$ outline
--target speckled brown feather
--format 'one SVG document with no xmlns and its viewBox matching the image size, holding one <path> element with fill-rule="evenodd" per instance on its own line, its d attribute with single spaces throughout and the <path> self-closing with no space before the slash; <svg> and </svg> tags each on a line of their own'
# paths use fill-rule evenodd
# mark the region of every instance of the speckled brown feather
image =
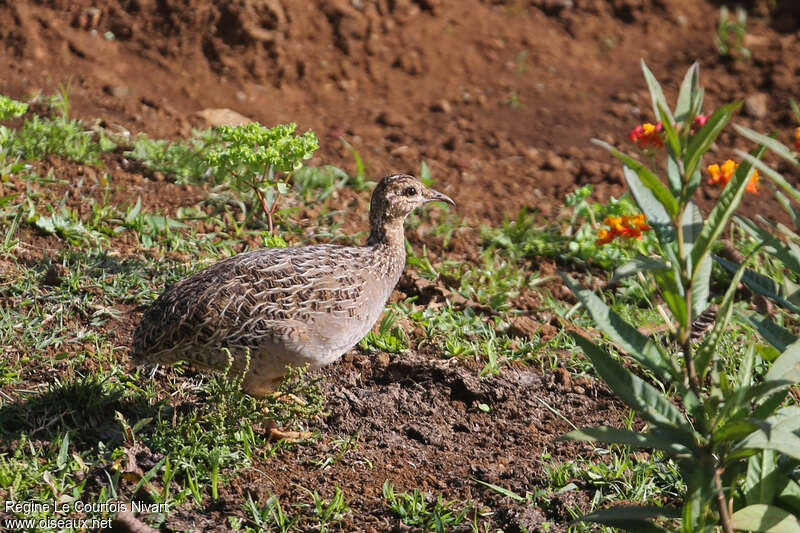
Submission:
<svg viewBox="0 0 800 533">
<path fill-rule="evenodd" d="M 285 372 L 286 366 L 309 364 L 314 368 L 330 363 L 354 346 L 374 325 L 400 276 L 405 263 L 403 221 L 410 211 L 427 201 L 439 200 L 453 202 L 448 197 L 426 188 L 415 178 L 403 174 L 384 177 L 373 192 L 370 211 L 371 232 L 365 246 L 320 245 L 255 250 L 227 258 L 175 284 L 166 290 L 145 313 L 134 335 L 133 352 L 139 361 L 165 363 L 183 360 L 212 369 L 225 369 L 229 361 L 222 348 L 230 350 L 233 373 L 244 370 L 246 349 L 250 350 L 249 371 L 244 381 L 245 390 L 254 394 L 266 393 Z M 406 195 L 412 188 L 419 192 L 413 198 Z"/>
</svg>

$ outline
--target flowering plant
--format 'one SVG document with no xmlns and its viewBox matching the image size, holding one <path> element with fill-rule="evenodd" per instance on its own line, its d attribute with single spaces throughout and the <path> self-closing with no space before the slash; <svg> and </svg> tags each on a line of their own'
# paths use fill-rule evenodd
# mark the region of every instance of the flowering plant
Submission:
<svg viewBox="0 0 800 533">
<path fill-rule="evenodd" d="M 653 110 L 662 128 L 641 127 L 648 148 L 659 145 L 653 136 L 657 135 L 666 149 L 665 180 L 660 180 L 657 171 L 603 141 L 595 141 L 623 161 L 623 176 L 642 214 L 641 218 L 606 220 L 609 229 L 597 236 L 603 241 L 613 234 L 638 236 L 646 224 L 656 234 L 657 254 L 638 257 L 616 269 L 615 279 L 634 274 L 650 275 L 668 310 L 663 312 L 675 342 L 646 337 L 605 304 L 603 300 L 565 274 L 561 275 L 596 323 L 614 345 L 631 358 L 635 372 L 619 363 L 608 351 L 581 334 L 572 333 L 577 344 L 589 358 L 598 374 L 647 424 L 641 432 L 604 426 L 574 430 L 561 438 L 612 443 L 660 450 L 675 461 L 687 486 L 682 507 L 647 507 L 604 509 L 580 519 L 634 531 L 665 531 L 648 520 L 658 517 L 680 520 L 680 530 L 687 533 L 716 531 L 720 525 L 726 533 L 739 529 L 766 531 L 764 525 L 783 521 L 800 529 L 800 523 L 785 510 L 761 498 L 747 461 L 767 449 L 800 460 L 800 438 L 776 409 L 788 393 L 789 387 L 800 379 L 800 348 L 785 350 L 758 384 L 752 374 L 758 357 L 754 346 L 747 347 L 737 373 L 729 374 L 717 346 L 733 314 L 734 296 L 745 267 L 739 266 L 719 303 L 713 328 L 699 343 L 692 341 L 692 324 L 709 310 L 711 298 L 712 249 L 755 175 L 754 167 L 765 150 L 763 144 L 749 154 L 742 154 L 741 164 L 726 163 L 716 169 L 720 176 L 726 174 L 724 189 L 705 220 L 692 198 L 701 183 L 702 158 L 741 103 L 731 103 L 703 116 L 703 92 L 699 85 L 697 64 L 690 68 L 681 84 L 675 108 L 671 110 L 655 77 L 643 62 L 642 67 L 651 95 Z M 642 148 L 641 134 L 633 140 Z"/>
</svg>

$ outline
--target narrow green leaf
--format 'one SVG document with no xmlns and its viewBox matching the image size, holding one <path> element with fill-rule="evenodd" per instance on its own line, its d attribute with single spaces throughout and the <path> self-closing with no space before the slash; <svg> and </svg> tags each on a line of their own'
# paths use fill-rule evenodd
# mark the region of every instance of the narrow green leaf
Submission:
<svg viewBox="0 0 800 533">
<path fill-rule="evenodd" d="M 676 234 L 676 230 L 669 215 L 664 207 L 654 195 L 652 191 L 645 186 L 638 174 L 627 166 L 623 165 L 623 176 L 635 201 L 647 218 L 648 224 L 652 227 L 656 234 L 663 253 L 676 269 L 678 265 Z"/>
<path fill-rule="evenodd" d="M 679 324 L 686 325 L 690 323 L 689 315 L 690 311 L 687 308 L 683 288 L 677 280 L 679 275 L 675 270 L 668 270 L 666 271 L 653 271 L 652 274 L 660 290 L 662 296 Z"/>
<path fill-rule="evenodd" d="M 648 167 L 641 163 L 633 157 L 626 154 L 609 144 L 594 138 L 592 142 L 606 149 L 613 155 L 623 161 L 623 163 L 636 173 L 644 185 L 648 188 L 670 216 L 676 215 L 678 207 L 677 201 L 670 191 Z"/>
<path fill-rule="evenodd" d="M 713 486 L 711 482 L 714 474 L 711 461 L 695 461 L 691 470 L 682 472 L 687 485 L 686 493 L 682 510 L 681 531 L 685 533 L 694 533 L 704 530 L 706 525 L 706 509 L 713 495 Z"/>
<path fill-rule="evenodd" d="M 708 151 L 714 141 L 730 119 L 735 111 L 742 105 L 741 101 L 722 106 L 716 110 L 711 115 L 704 126 L 692 136 L 684 156 L 684 170 L 686 175 L 692 175 L 699 166 L 703 154 Z"/>
<path fill-rule="evenodd" d="M 615 508 L 603 509 L 580 517 L 573 522 L 590 522 L 604 525 L 635 533 L 660 533 L 668 531 L 647 521 L 648 518 L 680 518 L 678 509 L 667 507 L 645 506 L 621 506 Z"/>
<path fill-rule="evenodd" d="M 778 487 L 780 472 L 777 468 L 776 453 L 771 450 L 764 450 L 748 459 L 746 475 L 742 485 L 742 489 L 745 495 L 745 501 L 749 504 L 755 504 L 759 502 L 769 502 L 774 500 Z"/>
<path fill-rule="evenodd" d="M 781 294 L 782 288 L 770 278 L 749 269 L 745 269 L 741 281 L 752 290 L 769 298 L 774 301 L 779 305 L 797 314 L 800 314 L 800 307 L 796 306 L 789 301 Z M 736 272 L 740 266 L 735 263 L 723 258 L 714 256 L 714 259 L 729 272 Z"/>
<path fill-rule="evenodd" d="M 753 315 L 748 315 L 747 319 L 769 343 L 780 351 L 784 351 L 789 345 L 797 341 L 799 339 L 788 330 L 777 324 L 767 317 L 764 317 L 760 320 Z"/>
<path fill-rule="evenodd" d="M 767 533 L 800 533 L 800 521 L 797 516 L 789 512 L 778 507 L 765 504 L 756 504 L 742 508 L 731 515 L 732 526 L 736 529 Z"/>
<path fill-rule="evenodd" d="M 758 144 L 765 146 L 787 161 L 795 165 L 800 163 L 792 150 L 773 137 L 762 134 L 744 126 L 734 124 L 734 129 L 741 135 Z"/>
<path fill-rule="evenodd" d="M 657 270 L 666 270 L 670 268 L 662 261 L 649 257 L 640 255 L 635 258 L 625 263 L 616 269 L 609 283 L 616 283 L 629 276 L 642 272 Z"/>
<path fill-rule="evenodd" d="M 796 459 L 800 459 L 800 436 L 791 431 L 786 430 L 772 426 L 753 433 L 742 441 L 732 451 L 755 449 L 768 449 L 775 450 L 788 456 Z"/>
<path fill-rule="evenodd" d="M 714 432 L 711 437 L 712 442 L 717 443 L 735 441 L 741 440 L 760 428 L 759 426 L 745 419 L 738 419 L 729 422 Z"/>
<path fill-rule="evenodd" d="M 679 163 L 678 161 L 671 157 L 667 157 L 667 166 L 666 164 L 667 179 L 671 192 L 674 197 L 679 197 L 683 186 Z"/>
<path fill-rule="evenodd" d="M 786 193 L 796 201 L 800 201 L 800 192 L 779 173 L 773 169 L 768 165 L 759 159 L 748 154 L 740 150 L 735 150 L 735 153 L 745 161 L 755 166 L 761 172 L 761 176 L 765 176 L 771 180 Z"/>
<path fill-rule="evenodd" d="M 588 442 L 600 442 L 612 444 L 621 444 L 641 448 L 660 449 L 671 455 L 683 455 L 693 452 L 684 445 L 669 439 L 650 434 L 648 434 L 605 426 L 599 426 L 574 430 L 558 438 L 557 440 L 576 440 Z"/>
<path fill-rule="evenodd" d="M 668 110 L 663 107 L 658 102 L 658 113 L 656 116 L 661 120 L 669 156 L 674 159 L 680 159 L 681 155 L 681 145 L 678 131 L 672 121 Z"/>
<path fill-rule="evenodd" d="M 725 293 L 719 307 L 715 324 L 711 332 L 705 336 L 695 355 L 695 368 L 700 381 L 704 380 L 713 357 L 716 352 L 717 345 L 732 316 L 734 299 L 738 284 L 744 272 L 747 261 L 761 248 L 757 248 L 745 261 L 735 273 L 728 288 Z"/>
<path fill-rule="evenodd" d="M 800 274 L 800 254 L 797 249 L 786 244 L 777 238 L 772 234 L 759 226 L 752 221 L 741 217 L 735 217 L 734 220 L 738 225 L 757 240 L 763 243 L 764 249 L 767 252 L 774 255 L 783 262 L 785 266 L 794 272 Z"/>
<path fill-rule="evenodd" d="M 699 63 L 695 61 L 687 71 L 681 84 L 674 112 L 675 122 L 686 122 L 691 123 L 695 118 L 690 114 L 695 110 L 698 98 L 699 80 Z"/>
<path fill-rule="evenodd" d="M 704 256 L 708 254 L 712 245 L 722 232 L 728 220 L 739 205 L 751 173 L 752 165 L 748 162 L 743 162 L 737 168 L 733 176 L 718 199 L 707 219 L 700 234 L 695 242 L 692 252 L 692 265 L 699 265 Z M 765 151 L 765 147 L 761 146 L 754 151 L 755 157 L 760 157 Z"/>
<path fill-rule="evenodd" d="M 777 190 L 773 188 L 775 196 L 793 220 L 796 230 L 800 232 L 800 214 L 792 205 L 789 200 L 784 194 Z"/>
<path fill-rule="evenodd" d="M 666 111 L 667 117 L 672 124 L 674 120 L 660 84 L 646 64 L 642 59 L 641 64 L 643 73 L 646 80 L 651 97 L 654 117 L 659 117 L 659 105 Z"/>
<path fill-rule="evenodd" d="M 697 267 L 689 261 L 689 271 L 694 273 L 692 277 L 692 310 L 691 321 L 705 311 L 709 304 L 710 282 L 712 267 L 712 261 L 709 255 L 705 255 Z M 692 250 L 702 231 L 703 221 L 701 212 L 694 202 L 690 201 L 686 206 L 681 223 L 683 232 L 685 256 L 691 258 Z"/>
<path fill-rule="evenodd" d="M 667 397 L 614 360 L 606 351 L 594 345 L 591 341 L 576 333 L 570 332 L 571 336 L 590 359 L 599 375 L 604 379 L 615 393 L 628 405 L 635 410 L 643 417 L 655 425 L 664 425 L 682 429 L 689 439 L 693 439 L 693 429 L 679 409 L 669 401 Z"/>
<path fill-rule="evenodd" d="M 605 333 L 613 343 L 630 356 L 654 373 L 656 377 L 666 383 L 681 379 L 681 373 L 668 354 L 649 338 L 640 333 L 609 307 L 592 291 L 583 287 L 566 274 L 559 272 L 563 280 L 581 302 L 589 313 L 599 329 Z"/>
<path fill-rule="evenodd" d="M 773 363 L 765 377 L 765 381 L 788 381 L 792 383 L 800 382 L 800 341 L 797 341 L 788 347 Z"/>
<path fill-rule="evenodd" d="M 512 491 L 501 486 L 486 482 L 476 478 L 472 477 L 472 480 L 516 501 L 521 502 L 525 502 L 526 498 Z"/>
</svg>

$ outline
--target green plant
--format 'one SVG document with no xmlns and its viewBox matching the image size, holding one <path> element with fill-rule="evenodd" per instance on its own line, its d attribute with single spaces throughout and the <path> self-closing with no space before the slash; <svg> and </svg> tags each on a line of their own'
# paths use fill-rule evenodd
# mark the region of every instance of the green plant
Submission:
<svg viewBox="0 0 800 533">
<path fill-rule="evenodd" d="M 213 146 L 206 154 L 206 161 L 218 178 L 226 183 L 236 192 L 240 194 L 250 190 L 255 194 L 267 219 L 270 234 L 274 234 L 274 223 L 273 218 L 278 206 L 278 198 L 287 192 L 292 175 L 303 166 L 303 160 L 309 159 L 318 147 L 317 138 L 311 130 L 300 136 L 293 136 L 296 124 L 277 125 L 270 129 L 254 122 L 242 126 L 221 126 L 216 131 L 220 145 Z"/>
<path fill-rule="evenodd" d="M 394 485 L 387 479 L 383 485 L 382 492 L 385 499 L 398 518 L 406 525 L 419 527 L 426 531 L 435 531 L 439 533 L 443 533 L 453 526 L 463 523 L 473 506 L 468 502 L 462 510 L 457 512 L 451 509 L 456 500 L 445 502 L 440 494 L 434 503 L 425 494 L 417 489 L 409 492 L 396 493 L 394 489 Z"/>
<path fill-rule="evenodd" d="M 18 117 L 26 113 L 28 108 L 28 104 L 14 100 L 9 97 L 0 94 L 0 120 L 6 120 Z"/>
<path fill-rule="evenodd" d="M 614 277 L 639 273 L 649 274 L 671 314 L 668 324 L 678 342 L 670 346 L 641 334 L 593 293 L 563 274 L 565 280 L 601 330 L 631 359 L 635 372 L 619 363 L 608 351 L 580 334 L 573 334 L 574 339 L 615 393 L 648 423 L 642 432 L 603 426 L 572 431 L 562 438 L 614 443 L 660 450 L 677 463 L 686 486 L 682 508 L 644 507 L 601 510 L 580 519 L 638 531 L 663 531 L 647 519 L 657 517 L 680 518 L 682 532 L 714 531 L 718 524 L 727 533 L 738 529 L 757 529 L 749 517 L 757 516 L 763 525 L 787 513 L 755 497 L 744 502 L 733 495 L 745 476 L 748 458 L 767 450 L 776 450 L 794 459 L 800 459 L 800 439 L 782 413 L 776 410 L 800 376 L 793 366 L 800 363 L 800 349 L 786 349 L 761 379 L 753 373 L 759 358 L 753 345 L 744 349 L 737 371 L 730 371 L 718 349 L 718 343 L 732 317 L 734 298 L 744 268 L 739 268 L 719 304 L 716 324 L 700 343 L 691 342 L 692 323 L 710 304 L 711 248 L 740 202 L 752 175 L 754 163 L 766 149 L 760 145 L 736 169 L 705 221 L 691 199 L 701 182 L 702 158 L 741 103 L 722 106 L 699 123 L 703 92 L 699 85 L 697 64 L 691 66 L 681 85 L 675 109 L 670 111 L 657 80 L 643 62 L 643 69 L 651 94 L 654 112 L 661 126 L 644 130 L 655 144 L 666 146 L 665 184 L 655 170 L 604 142 L 595 141 L 624 162 L 623 175 L 639 208 L 643 211 L 658 240 L 656 257 L 641 256 L 620 267 Z M 649 375 L 672 393 L 669 397 L 640 376 Z"/>
<path fill-rule="evenodd" d="M 736 18 L 733 19 L 727 6 L 720 7 L 720 15 L 717 30 L 714 36 L 714 43 L 720 55 L 728 57 L 733 56 L 734 51 L 740 58 L 748 59 L 750 56 L 750 51 L 744 45 L 744 37 L 746 33 L 747 19 L 747 11 L 742 7 L 737 5 L 736 12 Z"/>
</svg>

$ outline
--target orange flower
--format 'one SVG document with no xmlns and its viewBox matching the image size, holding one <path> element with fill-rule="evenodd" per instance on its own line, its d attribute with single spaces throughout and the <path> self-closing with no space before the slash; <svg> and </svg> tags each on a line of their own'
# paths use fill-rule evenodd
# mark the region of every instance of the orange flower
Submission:
<svg viewBox="0 0 800 533">
<path fill-rule="evenodd" d="M 709 165 L 707 169 L 711 176 L 707 181 L 707 184 L 725 186 L 729 181 L 738 165 L 734 161 L 729 159 L 721 165 L 715 164 Z"/>
<path fill-rule="evenodd" d="M 641 239 L 643 231 L 652 229 L 646 222 L 645 214 L 641 213 L 635 216 L 625 215 L 618 217 L 607 216 L 603 223 L 611 229 L 602 228 L 598 232 L 598 238 L 595 243 L 599 245 L 610 243 L 616 237 L 624 236 L 630 238 Z"/>
<path fill-rule="evenodd" d="M 754 194 L 758 194 L 758 188 L 759 176 L 758 171 L 759 170 L 755 169 L 747 185 L 745 190 L 750 193 Z"/>
<path fill-rule="evenodd" d="M 714 164 L 708 166 L 707 170 L 712 176 L 707 180 L 707 184 L 711 185 L 726 186 L 739 164 L 730 159 L 725 161 L 722 165 Z M 759 176 L 756 168 L 746 186 L 746 191 L 753 194 L 758 194 L 758 188 Z"/>
<path fill-rule="evenodd" d="M 663 129 L 662 121 L 655 124 L 645 123 L 637 126 L 629 132 L 628 136 L 630 140 L 637 144 L 642 149 L 646 149 L 650 147 L 658 148 L 663 146 L 663 141 L 661 138 L 660 134 Z"/>
<path fill-rule="evenodd" d="M 798 150 L 800 150 L 800 126 L 798 126 L 795 133 L 795 145 Z"/>
</svg>

